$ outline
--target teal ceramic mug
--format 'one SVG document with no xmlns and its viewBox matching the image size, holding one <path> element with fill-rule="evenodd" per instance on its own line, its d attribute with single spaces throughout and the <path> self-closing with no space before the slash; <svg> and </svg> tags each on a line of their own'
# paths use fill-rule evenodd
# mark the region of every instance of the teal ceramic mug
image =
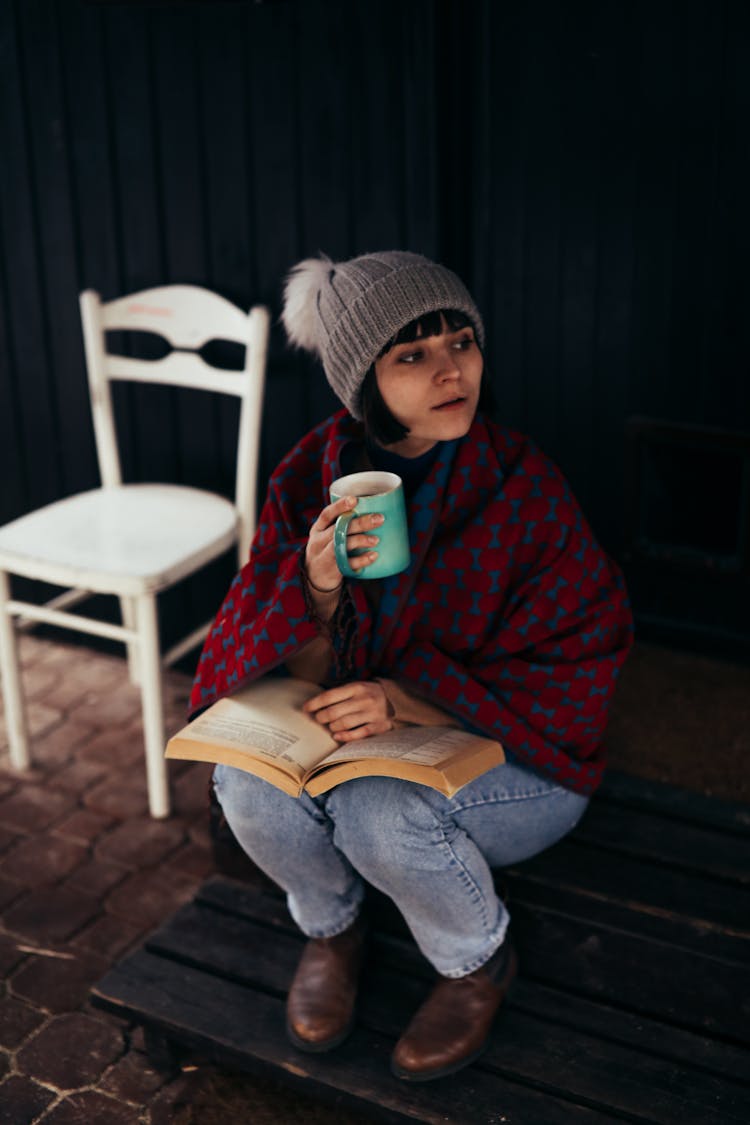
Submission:
<svg viewBox="0 0 750 1125">
<path fill-rule="evenodd" d="M 410 563 L 410 550 L 403 485 L 400 477 L 393 473 L 373 470 L 351 474 L 334 481 L 330 488 L 330 497 L 333 502 L 347 496 L 357 497 L 357 508 L 338 517 L 334 534 L 334 546 L 337 564 L 345 577 L 367 579 L 384 578 L 404 571 Z M 348 526 L 353 517 L 371 513 L 383 514 L 384 522 L 371 533 L 380 537 L 376 548 L 359 548 L 349 552 L 347 545 Z M 354 570 L 349 563 L 349 557 L 364 554 L 371 549 L 378 550 L 376 561 L 360 570 Z"/>
</svg>

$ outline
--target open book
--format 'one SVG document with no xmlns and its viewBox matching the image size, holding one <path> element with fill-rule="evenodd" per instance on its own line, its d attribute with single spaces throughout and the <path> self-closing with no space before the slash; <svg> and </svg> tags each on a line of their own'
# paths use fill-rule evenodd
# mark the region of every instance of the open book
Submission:
<svg viewBox="0 0 750 1125">
<path fill-rule="evenodd" d="M 168 741 L 166 757 L 222 763 L 251 772 L 295 797 L 305 790 L 314 797 L 343 782 L 361 776 L 385 776 L 401 778 L 432 787 L 450 797 L 466 783 L 505 760 L 501 744 L 450 726 L 440 727 L 408 726 L 346 744 L 337 743 L 325 728 L 301 710 L 304 702 L 323 690 L 320 686 L 300 679 L 267 677 L 210 706 L 207 710 Z"/>
</svg>

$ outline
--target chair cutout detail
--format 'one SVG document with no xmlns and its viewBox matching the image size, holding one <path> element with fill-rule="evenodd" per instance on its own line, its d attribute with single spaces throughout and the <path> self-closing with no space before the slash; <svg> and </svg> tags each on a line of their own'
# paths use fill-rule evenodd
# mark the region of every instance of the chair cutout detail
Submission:
<svg viewBox="0 0 750 1125">
<path fill-rule="evenodd" d="M 196 286 L 173 285 L 146 290 L 105 303 L 90 289 L 79 296 L 101 487 L 54 502 L 0 528 L 0 661 L 11 765 L 26 770 L 31 762 L 13 619 L 40 621 L 122 641 L 127 647 L 130 677 L 141 689 L 149 809 L 153 817 L 166 817 L 170 812 L 163 713 L 161 671 L 200 643 L 211 623 L 197 628 L 162 656 L 160 647 L 156 595 L 202 568 L 236 544 L 240 565 L 247 559 L 256 521 L 256 488 L 261 420 L 269 334 L 269 312 L 260 305 L 245 312 L 219 295 Z M 110 383 L 115 379 L 196 388 L 239 397 L 240 401 L 235 502 L 213 493 L 180 485 L 122 483 Z M 153 362 L 107 352 L 106 333 L 114 330 L 156 332 L 179 350 Z M 96 593 L 119 596 L 123 625 L 113 625 L 64 610 Z M 233 371 L 212 367 L 196 352 L 209 341 L 219 339 L 245 345 L 244 369 Z M 12 599 L 10 578 L 13 574 L 65 587 L 64 592 L 42 606 Z"/>
</svg>

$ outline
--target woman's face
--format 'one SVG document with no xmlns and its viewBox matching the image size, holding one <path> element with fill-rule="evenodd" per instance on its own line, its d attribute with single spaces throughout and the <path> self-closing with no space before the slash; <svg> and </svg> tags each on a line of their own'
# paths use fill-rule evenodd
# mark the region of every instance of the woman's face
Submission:
<svg viewBox="0 0 750 1125">
<path fill-rule="evenodd" d="M 483 358 L 470 325 L 451 332 L 443 318 L 441 335 L 420 336 L 413 342 L 395 345 L 375 362 L 375 373 L 379 392 L 392 415 L 410 430 L 408 436 L 388 447 L 393 451 L 407 457 L 415 457 L 428 451 L 436 442 L 460 438 L 468 432 L 477 409 L 483 365 Z"/>
</svg>

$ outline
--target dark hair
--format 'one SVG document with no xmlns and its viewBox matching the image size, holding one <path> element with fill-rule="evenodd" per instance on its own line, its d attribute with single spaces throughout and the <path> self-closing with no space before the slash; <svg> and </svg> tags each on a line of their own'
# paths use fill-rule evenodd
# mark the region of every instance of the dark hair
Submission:
<svg viewBox="0 0 750 1125">
<path fill-rule="evenodd" d="M 366 373 L 361 392 L 361 410 L 367 437 L 377 444 L 385 446 L 398 442 L 408 435 L 409 430 L 392 415 L 380 393 L 373 364 Z M 476 330 L 471 320 L 464 312 L 453 309 L 443 309 L 430 312 L 409 322 L 391 338 L 378 355 L 378 360 L 396 345 L 413 342 L 419 338 L 439 335 L 444 331 L 443 320 L 451 333 L 466 327 Z"/>
</svg>

